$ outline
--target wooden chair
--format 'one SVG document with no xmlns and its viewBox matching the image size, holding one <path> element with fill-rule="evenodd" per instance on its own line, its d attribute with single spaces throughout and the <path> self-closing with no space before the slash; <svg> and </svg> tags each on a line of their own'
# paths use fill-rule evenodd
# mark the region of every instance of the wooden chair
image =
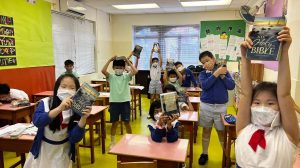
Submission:
<svg viewBox="0 0 300 168">
<path fill-rule="evenodd" d="M 154 161 L 150 161 L 134 162 L 124 162 L 118 161 L 117 164 L 117 168 L 157 168 L 157 160 L 152 160 Z"/>
</svg>

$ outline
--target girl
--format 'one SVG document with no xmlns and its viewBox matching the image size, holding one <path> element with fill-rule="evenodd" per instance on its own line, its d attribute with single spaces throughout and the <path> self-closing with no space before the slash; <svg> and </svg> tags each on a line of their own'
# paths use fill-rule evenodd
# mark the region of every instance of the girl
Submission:
<svg viewBox="0 0 300 168">
<path fill-rule="evenodd" d="M 252 89 L 252 81 L 250 72 L 251 62 L 245 58 L 247 48 L 251 48 L 253 46 L 253 42 L 248 38 L 241 44 L 242 62 L 241 77 L 242 77 L 241 84 L 242 91 L 239 106 L 239 111 L 237 114 L 237 123 L 236 127 L 237 135 L 235 150 L 237 163 L 241 168 L 258 167 L 291 168 L 295 160 L 296 152 L 296 145 L 299 140 L 299 129 L 292 98 L 290 94 L 291 84 L 290 69 L 289 65 L 288 50 L 292 40 L 290 34 L 289 27 L 284 27 L 277 37 L 282 44 L 282 49 L 281 58 L 279 61 L 278 78 L 277 83 L 263 82 L 259 84 Z"/>
<path fill-rule="evenodd" d="M 56 82 L 54 88 L 54 94 L 53 98 L 46 97 L 39 102 L 33 117 L 33 124 L 38 127 L 38 131 L 27 159 L 24 166 L 26 168 L 51 168 L 55 167 L 64 168 L 72 167 L 71 160 L 75 161 L 75 144 L 81 140 L 84 134 L 84 129 L 87 117 L 88 117 L 91 111 L 90 106 L 81 112 L 83 113 L 82 117 L 72 112 L 71 108 L 72 102 L 71 98 L 79 88 L 80 86 L 78 79 L 73 74 L 64 74 L 59 77 Z"/>
<path fill-rule="evenodd" d="M 178 128 L 180 124 L 179 123 L 177 119 L 178 119 L 178 116 L 173 115 L 171 116 L 167 116 L 162 114 L 161 103 L 159 100 L 155 100 L 157 101 L 152 102 L 150 106 L 149 114 L 152 121 L 148 126 L 149 129 L 151 133 L 151 137 L 153 141 L 158 142 L 162 142 L 162 138 L 165 137 L 167 138 L 167 142 L 173 142 L 177 141 L 178 137 Z"/>
</svg>

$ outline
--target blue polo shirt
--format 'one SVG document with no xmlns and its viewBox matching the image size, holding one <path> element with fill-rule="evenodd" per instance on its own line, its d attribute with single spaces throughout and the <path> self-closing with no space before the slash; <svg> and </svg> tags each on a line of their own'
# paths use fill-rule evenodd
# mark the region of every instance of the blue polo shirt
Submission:
<svg viewBox="0 0 300 168">
<path fill-rule="evenodd" d="M 201 73 L 200 71 L 199 79 L 202 90 L 200 100 L 205 103 L 214 104 L 224 104 L 228 102 L 228 91 L 226 90 L 233 90 L 235 86 L 235 83 L 230 74 L 227 72 L 224 78 L 218 77 L 217 78 L 213 75 L 211 71 L 202 71 Z"/>
<path fill-rule="evenodd" d="M 187 68 L 185 68 L 185 80 L 182 81 L 182 87 L 191 87 L 191 86 L 192 81 L 195 88 L 197 85 L 197 83 L 192 72 L 192 71 Z"/>
</svg>

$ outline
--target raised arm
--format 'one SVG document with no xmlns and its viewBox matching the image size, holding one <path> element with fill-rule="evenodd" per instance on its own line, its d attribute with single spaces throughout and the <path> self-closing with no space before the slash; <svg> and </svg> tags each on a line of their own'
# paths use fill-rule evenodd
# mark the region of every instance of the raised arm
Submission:
<svg viewBox="0 0 300 168">
<path fill-rule="evenodd" d="M 253 44 L 250 38 L 247 38 L 241 45 L 241 55 L 242 53 L 241 62 L 241 87 L 240 100 L 238 106 L 237 120 L 236 127 L 237 134 L 251 122 L 251 109 L 250 109 L 252 102 L 252 85 L 251 70 L 250 72 L 251 67 L 251 63 L 246 57 L 246 52 L 247 48 L 251 48 Z"/>
<path fill-rule="evenodd" d="M 177 70 L 176 66 L 173 67 L 173 68 L 176 73 L 178 77 L 179 86 L 180 85 L 182 85 L 183 78 L 181 73 Z"/>
<path fill-rule="evenodd" d="M 152 49 L 151 51 L 149 63 L 149 64 L 151 68 L 152 62 L 152 61 L 154 50 Z"/>
<path fill-rule="evenodd" d="M 158 49 L 159 63 L 160 67 L 162 67 L 163 59 L 162 58 L 161 51 L 162 50 Z"/>
<path fill-rule="evenodd" d="M 277 87 L 277 94 L 280 110 L 281 119 L 283 128 L 291 141 L 295 144 L 296 144 L 296 146 L 299 141 L 300 137 L 299 136 L 299 128 L 297 119 L 294 106 L 294 103 L 290 93 L 291 87 L 291 79 L 290 72 L 289 59 L 288 52 L 290 45 L 292 41 L 290 34 L 290 31 L 288 27 L 284 27 L 282 31 L 279 34 L 278 39 L 282 44 L 282 49 L 281 58 L 279 62 L 278 76 Z"/>
<path fill-rule="evenodd" d="M 163 79 L 164 85 L 167 85 L 168 83 L 168 72 L 166 68 L 163 75 Z"/>
<path fill-rule="evenodd" d="M 125 60 L 127 64 L 131 67 L 130 75 L 133 76 L 136 74 L 137 74 L 138 71 L 137 70 L 135 67 L 135 65 L 134 67 L 128 59 L 127 59 Z"/>
<path fill-rule="evenodd" d="M 110 63 L 111 62 L 117 57 L 115 56 L 111 58 L 110 58 L 104 66 L 101 71 L 107 78 L 109 75 L 109 71 L 108 73 L 107 69 Z"/>
</svg>

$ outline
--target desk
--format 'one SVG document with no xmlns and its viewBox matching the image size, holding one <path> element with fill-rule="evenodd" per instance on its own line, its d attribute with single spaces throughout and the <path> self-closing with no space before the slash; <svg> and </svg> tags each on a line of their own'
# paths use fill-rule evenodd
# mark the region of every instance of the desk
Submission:
<svg viewBox="0 0 300 168">
<path fill-rule="evenodd" d="M 52 91 L 42 91 L 44 92 L 40 92 L 32 95 L 32 99 L 34 103 L 35 102 L 39 101 L 39 100 L 44 98 L 47 97 L 53 96 L 54 92 Z"/>
<path fill-rule="evenodd" d="M 14 152 L 20 153 L 21 157 L 21 160 L 10 167 L 15 167 L 20 164 L 24 165 L 26 159 L 24 154 L 29 152 L 33 142 L 34 138 L 34 136 L 27 135 L 23 135 L 16 139 L 10 139 L 10 137 L 8 136 L 4 137 L 0 137 L 0 168 L 4 168 L 4 162 L 3 151 Z"/>
<path fill-rule="evenodd" d="M 133 108 L 131 109 L 133 114 L 134 114 L 134 118 L 136 119 L 137 106 L 139 107 L 140 117 L 141 115 L 142 110 L 141 107 L 141 92 L 144 88 L 144 86 L 138 86 L 130 85 L 130 88 L 132 97 L 131 102 L 132 102 L 132 106 Z M 132 122 L 133 120 L 133 115 L 132 117 Z M 137 97 L 138 95 L 138 99 Z"/>
<path fill-rule="evenodd" d="M 17 123 L 17 120 L 20 119 L 24 118 L 25 116 L 29 116 L 34 112 L 35 104 L 36 103 L 30 103 L 30 105 L 29 106 L 17 107 L 11 107 L 11 104 L 6 104 L 0 105 L 0 119 L 2 119 L 9 120 L 13 122 L 13 124 Z"/>
<path fill-rule="evenodd" d="M 104 90 L 104 89 L 102 84 L 95 84 L 91 83 L 93 84 L 88 84 L 95 89 L 95 90 L 99 92 Z"/>
<path fill-rule="evenodd" d="M 99 102 L 98 103 L 100 106 L 100 102 L 98 101 L 102 100 L 103 102 L 102 106 L 103 105 L 109 105 L 109 102 L 110 92 L 98 92 L 100 93 L 97 99 L 95 100 Z"/>
<path fill-rule="evenodd" d="M 193 106 L 193 107 L 195 111 L 199 111 L 200 107 L 200 97 L 189 97 L 189 100 Z"/>
<path fill-rule="evenodd" d="M 91 80 L 91 83 L 94 84 L 102 84 L 102 87 L 104 89 L 99 91 L 109 91 L 109 84 L 106 79 L 94 79 L 96 80 Z"/>
<path fill-rule="evenodd" d="M 79 147 L 81 147 L 90 148 L 91 158 L 91 163 L 94 163 L 95 159 L 94 152 L 94 144 L 95 138 L 94 140 L 93 125 L 94 125 L 96 121 L 101 120 L 101 132 L 102 150 L 103 155 L 105 152 L 105 137 L 106 133 L 105 118 L 105 114 L 104 110 L 108 108 L 108 106 L 92 106 L 92 110 L 90 116 L 88 117 L 86 122 L 89 126 L 90 144 L 88 145 L 84 144 L 80 144 Z M 99 136 L 98 138 L 100 138 Z"/>
<path fill-rule="evenodd" d="M 193 148 L 194 130 L 195 130 L 194 127 L 198 121 L 198 112 L 188 111 L 183 111 L 185 112 L 181 112 L 178 121 L 180 121 L 180 123 L 188 128 L 190 134 L 189 141 L 190 148 L 190 152 L 188 158 L 189 156 L 189 166 L 190 168 L 192 167 L 193 159 Z M 184 134 L 182 134 L 182 139 L 184 136 Z"/>
<path fill-rule="evenodd" d="M 190 87 L 186 88 L 186 93 L 187 91 L 190 96 L 200 97 L 202 90 L 201 88 L 197 87 Z"/>
<path fill-rule="evenodd" d="M 236 126 L 232 124 L 227 123 L 224 119 L 224 114 L 221 114 L 221 118 L 222 122 L 223 123 L 225 127 L 224 136 L 224 142 L 223 153 L 222 164 L 222 168 L 227 168 L 232 166 L 230 165 L 234 165 L 236 163 L 231 162 L 230 156 L 231 148 L 231 144 L 236 138 Z"/>
<path fill-rule="evenodd" d="M 131 161 L 140 161 L 157 160 L 158 168 L 178 168 L 181 163 L 184 163 L 187 155 L 188 143 L 189 143 L 187 139 L 180 139 L 173 143 L 167 143 L 165 138 L 161 143 L 153 142 L 150 136 L 130 134 L 126 134 L 109 152 L 111 154 L 117 155 L 117 160 L 122 162 Z"/>
</svg>

